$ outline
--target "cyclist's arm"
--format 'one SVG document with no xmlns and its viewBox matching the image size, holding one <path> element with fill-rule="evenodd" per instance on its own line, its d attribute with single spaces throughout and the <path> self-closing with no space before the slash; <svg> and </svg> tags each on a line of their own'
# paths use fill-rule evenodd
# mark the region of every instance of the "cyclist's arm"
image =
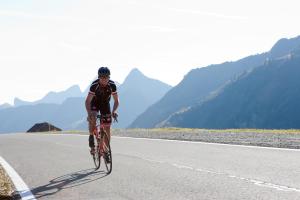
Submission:
<svg viewBox="0 0 300 200">
<path fill-rule="evenodd" d="M 90 93 L 89 92 L 86 98 L 85 105 L 88 116 L 91 112 L 91 102 L 94 96 L 94 94 Z"/>
<path fill-rule="evenodd" d="M 114 101 L 113 109 L 112 113 L 115 113 L 119 105 L 119 100 L 118 95 L 119 94 L 116 93 L 112 94 Z"/>
</svg>

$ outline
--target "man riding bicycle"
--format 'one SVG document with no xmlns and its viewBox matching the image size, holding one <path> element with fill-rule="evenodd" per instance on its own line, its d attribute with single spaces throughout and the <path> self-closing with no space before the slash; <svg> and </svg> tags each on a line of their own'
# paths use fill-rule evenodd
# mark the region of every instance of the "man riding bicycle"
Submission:
<svg viewBox="0 0 300 200">
<path fill-rule="evenodd" d="M 85 104 L 88 116 L 87 118 L 89 125 L 89 146 L 91 149 L 91 154 L 95 153 L 95 147 L 93 133 L 94 128 L 95 130 L 97 115 L 100 110 L 101 116 L 100 123 L 105 130 L 110 141 L 110 129 L 112 120 L 112 116 L 115 120 L 117 117 L 117 109 L 119 105 L 119 100 L 117 92 L 117 88 L 114 82 L 110 78 L 110 70 L 106 67 L 100 67 L 98 71 L 98 79 L 92 82 L 91 87 L 90 85 L 90 90 L 86 98 Z M 113 96 L 114 102 L 112 113 L 110 107 L 110 102 L 111 96 Z M 107 158 L 109 156 L 104 156 Z"/>
</svg>

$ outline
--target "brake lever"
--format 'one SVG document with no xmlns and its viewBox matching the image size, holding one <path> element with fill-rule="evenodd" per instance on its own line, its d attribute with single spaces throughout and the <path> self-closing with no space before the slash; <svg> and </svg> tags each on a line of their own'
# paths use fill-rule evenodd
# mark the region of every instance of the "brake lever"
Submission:
<svg viewBox="0 0 300 200">
<path fill-rule="evenodd" d="M 117 117 L 114 117 L 114 122 L 117 122 L 118 124 L 118 120 Z"/>
</svg>

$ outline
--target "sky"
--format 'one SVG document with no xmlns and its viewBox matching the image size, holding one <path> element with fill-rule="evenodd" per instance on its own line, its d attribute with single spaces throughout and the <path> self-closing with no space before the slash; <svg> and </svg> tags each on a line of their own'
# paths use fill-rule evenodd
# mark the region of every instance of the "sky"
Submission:
<svg viewBox="0 0 300 200">
<path fill-rule="evenodd" d="M 108 66 L 111 70 L 111 79 L 121 83 L 133 68 L 137 68 L 148 77 L 160 80 L 173 86 L 179 83 L 190 70 L 227 61 L 234 61 L 246 56 L 269 51 L 274 44 L 281 38 L 291 38 L 300 35 L 299 18 L 300 20 L 299 1 L 293 0 L 278 1 L 250 0 L 239 1 L 235 0 L 218 1 L 214 0 L 206 1 L 200 0 L 72 0 L 0 0 L 0 104 L 7 103 L 12 104 L 15 97 L 28 101 L 34 101 L 40 99 L 50 91 L 62 91 L 74 85 L 79 85 L 82 90 L 86 89 L 93 78 L 97 75 L 97 71 L 100 66 Z"/>
</svg>

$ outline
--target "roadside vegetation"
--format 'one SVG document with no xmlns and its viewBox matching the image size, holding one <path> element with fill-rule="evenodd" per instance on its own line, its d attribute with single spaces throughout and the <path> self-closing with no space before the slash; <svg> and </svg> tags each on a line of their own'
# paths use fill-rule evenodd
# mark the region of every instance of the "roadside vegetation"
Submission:
<svg viewBox="0 0 300 200">
<path fill-rule="evenodd" d="M 168 128 L 154 128 L 146 129 L 142 128 L 124 129 L 121 128 L 113 129 L 113 131 L 118 132 L 127 131 L 131 131 L 135 132 L 139 131 L 144 132 L 153 132 L 153 133 L 157 132 L 162 133 L 177 132 L 186 133 L 184 132 L 193 133 L 199 132 L 212 133 L 261 133 L 282 134 L 300 134 L 300 129 L 208 129 L 188 128 L 166 127 Z M 68 130 L 66 131 L 59 131 L 41 132 L 37 132 L 35 133 L 42 134 L 86 134 L 88 133 L 87 129 L 86 131 L 80 130 Z"/>
<path fill-rule="evenodd" d="M 138 129 L 140 128 L 132 129 L 127 129 L 125 130 L 140 131 L 161 132 L 192 132 L 190 133 L 197 132 L 206 132 L 215 133 L 213 132 L 220 133 L 229 133 L 227 132 L 236 133 L 270 133 L 274 134 L 278 133 L 280 134 L 284 133 L 291 134 L 300 134 L 300 130 L 298 129 L 207 129 L 187 128 L 182 128 L 172 127 L 166 127 L 168 128 L 163 128 L 143 129 Z M 122 129 L 114 129 L 117 130 L 122 131 Z"/>
<path fill-rule="evenodd" d="M 14 190 L 12 189 L 14 188 L 12 182 L 11 183 L 10 179 L 5 172 L 2 166 L 0 164 L 0 200 L 12 200 L 12 194 Z"/>
<path fill-rule="evenodd" d="M 136 129 L 112 129 L 112 136 L 144 138 L 177 140 L 194 141 L 212 143 L 232 144 L 241 145 L 259 146 L 270 147 L 283 148 L 300 149 L 300 130 L 298 129 L 231 129 L 201 129 L 179 128 L 172 128 Z M 74 134 L 89 135 L 88 131 L 63 131 L 59 132 L 43 132 L 50 134 Z"/>
</svg>

